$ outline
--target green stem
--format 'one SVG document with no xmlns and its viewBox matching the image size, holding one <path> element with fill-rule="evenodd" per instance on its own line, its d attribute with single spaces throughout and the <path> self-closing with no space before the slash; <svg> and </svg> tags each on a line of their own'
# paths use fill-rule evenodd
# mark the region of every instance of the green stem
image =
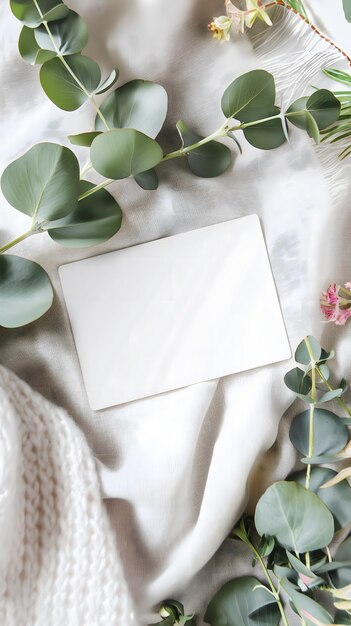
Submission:
<svg viewBox="0 0 351 626">
<path fill-rule="evenodd" d="M 18 244 L 35 233 L 35 226 L 34 228 L 32 224 L 31 228 L 21 235 L 17 237 L 0 248 L 0 254 L 4 253 L 5 252 L 14 246 Z"/>
<path fill-rule="evenodd" d="M 317 364 L 316 364 L 315 368 L 317 373 L 323 381 L 329 391 L 334 391 L 334 390 L 327 379 L 324 376 Z M 340 398 L 336 398 L 337 401 L 342 408 L 348 415 L 350 418 L 351 416 L 351 411 L 347 406 L 344 401 Z"/>
<path fill-rule="evenodd" d="M 284 625 L 285 626 L 289 626 L 289 625 L 282 601 L 281 600 L 278 589 L 276 588 L 263 559 L 260 554 L 256 548 L 251 542 L 247 536 L 245 542 L 250 548 L 255 556 L 261 567 L 263 571 L 268 583 L 271 590 L 276 600 Z"/>
<path fill-rule="evenodd" d="M 68 64 L 63 56 L 60 52 L 53 37 L 47 21 L 42 21 L 43 25 L 47 32 L 51 42 L 57 55 L 57 56 L 67 70 L 74 79 L 76 83 L 91 102 L 97 114 L 100 118 L 105 126 L 107 130 L 111 130 L 107 122 L 100 109 L 95 101 L 93 96 L 85 87 Z M 41 18 L 44 17 L 37 0 L 32 0 Z"/>
<path fill-rule="evenodd" d="M 86 198 L 100 190 L 115 182 L 115 180 L 113 179 L 107 179 L 101 183 L 81 194 L 78 199 L 78 202 Z"/>
<path fill-rule="evenodd" d="M 188 146 L 184 146 L 181 148 L 173 152 L 167 154 L 163 157 L 162 162 L 172 159 L 186 156 L 190 152 L 212 141 L 225 136 L 228 134 L 229 130 L 227 127 L 227 120 L 219 129 L 210 135 Z"/>
<path fill-rule="evenodd" d="M 281 117 L 280 114 L 276 115 L 250 122 L 241 123 L 230 128 L 228 123 L 231 118 L 227 119 L 225 123 L 216 131 L 210 135 L 188 146 L 184 146 L 181 148 L 164 156 L 162 162 L 172 159 L 186 156 L 190 152 L 210 142 L 223 137 L 227 136 L 229 132 L 240 130 L 253 126 L 258 125 L 271 120 L 276 119 Z"/>
<path fill-rule="evenodd" d="M 271 116 L 257 120 L 251 122 L 247 122 L 241 123 L 241 124 L 228 129 L 230 131 L 234 131 L 244 129 L 253 126 L 261 124 L 265 122 L 273 120 L 278 118 L 282 118 L 280 114 L 272 116 Z"/>
<path fill-rule="evenodd" d="M 313 404 L 311 404 L 309 409 L 310 413 L 309 418 L 309 443 L 308 458 L 313 457 L 314 451 L 314 421 L 315 413 L 316 391 L 316 364 L 312 349 L 308 338 L 305 338 L 305 341 L 308 353 L 311 360 L 311 367 L 312 365 L 311 376 L 312 383 L 311 392 L 311 397 Z M 311 468 L 311 464 L 308 464 L 306 473 L 305 486 L 306 489 L 310 489 Z M 308 551 L 305 556 L 306 566 L 310 569 L 311 565 L 310 558 L 310 554 Z"/>
</svg>

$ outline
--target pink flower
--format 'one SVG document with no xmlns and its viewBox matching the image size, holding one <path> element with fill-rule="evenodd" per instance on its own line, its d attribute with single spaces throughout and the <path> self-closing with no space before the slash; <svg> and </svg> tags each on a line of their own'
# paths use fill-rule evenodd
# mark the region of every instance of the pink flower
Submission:
<svg viewBox="0 0 351 626">
<path fill-rule="evenodd" d="M 343 310 L 340 310 L 336 317 L 335 322 L 336 325 L 344 325 L 351 315 L 351 309 L 347 309 Z"/>
<path fill-rule="evenodd" d="M 322 295 L 320 302 L 320 306 L 325 318 L 329 322 L 333 322 L 337 325 L 344 325 L 351 316 L 351 283 L 345 283 L 345 287 L 335 284 L 337 283 L 332 283 Z"/>
<path fill-rule="evenodd" d="M 337 283 L 332 283 L 334 284 L 329 285 L 328 290 L 322 294 L 325 298 L 325 299 L 328 304 L 335 304 L 339 302 L 339 297 L 338 293 L 339 287 L 335 284 Z"/>
<path fill-rule="evenodd" d="M 326 319 L 326 320 L 330 322 L 335 321 L 335 308 L 326 306 L 323 304 L 321 304 L 321 309 Z"/>
</svg>

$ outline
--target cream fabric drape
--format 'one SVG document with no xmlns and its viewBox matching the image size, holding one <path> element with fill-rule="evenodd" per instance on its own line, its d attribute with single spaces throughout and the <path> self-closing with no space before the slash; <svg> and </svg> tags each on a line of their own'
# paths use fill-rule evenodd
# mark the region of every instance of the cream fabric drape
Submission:
<svg viewBox="0 0 351 626">
<path fill-rule="evenodd" d="M 279 421 L 293 398 L 282 382 L 288 362 L 198 385 L 93 414 L 88 407 L 77 358 L 57 276 L 57 267 L 62 263 L 257 212 L 261 219 L 292 348 L 308 333 L 313 333 L 338 350 L 338 368 L 347 376 L 350 372 L 348 329 L 332 329 L 322 324 L 318 306 L 318 294 L 329 280 L 350 281 L 349 247 L 350 223 L 348 199 L 350 164 L 337 162 L 335 151 L 316 150 L 311 141 L 297 129 L 292 130 L 289 143 L 271 153 L 256 150 L 243 141 L 244 155 L 234 154 L 234 167 L 219 178 L 207 180 L 194 177 L 183 162 L 168 162 L 159 168 L 160 186 L 156 192 L 144 192 L 131 180 L 117 182 L 111 188 L 125 213 L 122 229 L 113 239 L 97 249 L 71 250 L 60 247 L 45 236 L 38 234 L 12 251 L 41 263 L 51 276 L 57 293 L 53 307 L 45 317 L 25 328 L 0 331 L 0 363 L 11 368 L 38 391 L 70 412 L 86 435 L 100 464 L 102 481 L 132 591 L 138 607 L 141 625 L 149 623 L 154 605 L 170 595 L 185 601 L 188 612 L 201 611 L 220 584 L 240 572 L 251 572 L 249 560 L 240 544 L 223 541 L 250 498 L 251 507 L 264 488 L 273 480 L 285 476 L 296 461 L 288 440 L 288 419 L 283 420 L 277 443 L 268 451 L 276 439 Z M 220 100 L 225 87 L 238 75 L 261 66 L 274 70 L 279 89 L 278 102 L 283 105 L 309 84 L 329 85 L 319 71 L 324 62 L 338 62 L 338 53 L 319 42 L 311 51 L 309 30 L 288 20 L 278 38 L 265 43 L 246 37 L 235 37 L 223 46 L 211 39 L 206 28 L 210 18 L 223 12 L 223 4 L 215 0 L 181 0 L 171 3 L 160 0 L 69 0 L 68 4 L 86 19 L 91 37 L 85 54 L 93 56 L 107 72 L 119 66 L 121 82 L 140 77 L 163 83 L 169 95 L 169 115 L 159 140 L 167 151 L 178 144 L 174 125 L 180 117 L 205 136 L 222 124 Z M 88 104 L 76 112 L 67 114 L 54 106 L 41 91 L 37 69 L 23 63 L 17 51 L 18 25 L 4 0 L 0 9 L 1 83 L 1 168 L 38 141 L 55 141 L 69 145 L 66 135 L 86 130 L 93 125 L 93 112 Z M 319 0 L 320 21 L 347 47 L 351 28 L 342 17 L 341 0 Z M 1 202 L 0 237 L 3 242 L 26 229 L 27 218 Z M 254 301 L 254 285 L 248 285 L 244 300 L 240 293 L 240 305 L 251 309 L 265 305 Z M 293 69 L 298 66 L 305 75 L 301 85 Z M 76 149 L 83 164 L 87 158 L 84 149 Z"/>
</svg>

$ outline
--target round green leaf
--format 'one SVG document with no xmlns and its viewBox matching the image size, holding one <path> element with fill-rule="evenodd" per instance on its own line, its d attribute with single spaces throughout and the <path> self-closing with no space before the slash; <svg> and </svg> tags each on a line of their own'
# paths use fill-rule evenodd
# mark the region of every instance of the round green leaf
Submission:
<svg viewBox="0 0 351 626">
<path fill-rule="evenodd" d="M 194 174 L 200 177 L 214 177 L 223 173 L 231 165 L 231 152 L 228 147 L 216 141 L 212 141 L 193 150 L 186 154 L 189 167 Z M 182 147 L 187 147 L 203 139 L 204 138 L 198 135 L 188 128 L 181 119 L 176 125 L 182 141 Z"/>
<path fill-rule="evenodd" d="M 292 103 L 288 109 L 286 113 L 286 118 L 293 124 L 297 127 L 303 130 L 307 130 L 307 125 L 305 113 L 307 109 L 307 105 L 308 97 L 301 97 Z"/>
<path fill-rule="evenodd" d="M 246 139 L 250 144 L 259 149 L 268 150 L 277 148 L 287 141 L 287 132 L 283 127 L 283 123 L 280 117 L 260 123 L 248 128 L 244 128 L 243 132 Z M 262 111 L 259 118 L 267 118 L 279 114 L 279 107 L 275 107 L 264 112 Z"/>
<path fill-rule="evenodd" d="M 335 530 L 346 527 L 351 521 L 351 488 L 348 482 L 345 480 L 331 487 L 321 489 L 322 485 L 335 476 L 337 472 L 328 468 L 319 467 L 311 469 L 310 485 L 310 489 L 319 496 L 319 498 L 323 501 L 334 516 L 335 526 Z M 290 479 L 297 482 L 302 485 L 305 485 L 306 471 L 301 471 L 292 475 Z"/>
<path fill-rule="evenodd" d="M 350 0 L 343 0 L 343 8 L 346 20 L 349 22 L 351 22 L 351 4 Z"/>
<path fill-rule="evenodd" d="M 295 360 L 300 363 L 304 365 L 309 365 L 311 361 L 311 357 L 310 357 L 305 338 L 298 346 L 295 353 Z M 312 336 L 309 336 L 306 338 L 313 356 L 314 361 L 319 361 L 322 353 L 322 349 L 318 341 Z"/>
<path fill-rule="evenodd" d="M 135 176 L 135 180 L 140 187 L 145 190 L 156 190 L 158 187 L 158 177 L 156 172 L 153 168 L 149 170 L 141 173 Z"/>
<path fill-rule="evenodd" d="M 314 415 L 314 443 L 313 456 L 316 457 L 320 455 L 333 455 L 340 451 L 346 444 L 348 440 L 348 429 L 335 414 L 327 410 L 316 408 Z M 295 417 L 291 425 L 290 432 L 290 438 L 295 448 L 305 456 L 309 454 L 309 441 L 310 419 L 309 411 L 304 411 Z"/>
<path fill-rule="evenodd" d="M 286 373 L 284 380 L 287 387 L 298 395 L 301 396 L 308 394 L 311 388 L 311 380 L 301 368 L 295 368 Z"/>
<path fill-rule="evenodd" d="M 87 28 L 83 20 L 76 12 L 69 10 L 68 14 L 62 19 L 50 23 L 51 39 L 44 25 L 42 25 L 34 31 L 35 38 L 40 48 L 56 52 L 56 48 L 61 55 L 69 55 L 81 52 L 86 45 L 88 40 L 88 33 Z M 52 38 L 56 44 L 53 43 Z"/>
<path fill-rule="evenodd" d="M 345 562 L 345 567 L 339 568 L 331 573 L 331 577 L 336 588 L 341 588 L 349 584 L 351 579 L 351 534 L 341 545 L 340 545 L 335 554 L 333 560 L 341 563 Z"/>
<path fill-rule="evenodd" d="M 122 219 L 122 212 L 120 207 L 112 195 L 105 190 L 102 189 L 82 200 L 78 203 L 77 208 L 68 215 L 60 220 L 50 223 L 47 227 L 48 233 L 53 240 L 67 247 L 85 247 L 99 244 L 104 242 L 111 238 L 120 228 Z M 95 186 L 89 181 L 81 181 L 80 188 L 80 192 L 83 193 Z"/>
<path fill-rule="evenodd" d="M 317 495 L 295 482 L 280 481 L 268 488 L 257 504 L 255 516 L 255 525 L 260 535 L 266 534 L 275 537 L 284 547 L 297 553 L 302 553 L 322 548 L 330 544 L 334 534 L 334 523 L 332 514 Z"/>
<path fill-rule="evenodd" d="M 280 613 L 275 600 L 271 594 L 262 587 L 255 588 L 262 583 L 254 577 L 241 577 L 226 583 L 215 595 L 211 601 L 207 609 L 203 620 L 211 626 L 258 626 L 278 626 L 280 619 Z"/>
<path fill-rule="evenodd" d="M 318 131 L 326 128 L 339 119 L 341 105 L 333 93 L 325 89 L 316 90 L 310 97 L 304 97 L 300 98 L 293 103 L 286 112 L 286 116 L 292 124 L 298 127 L 308 131 L 313 138 L 316 132 L 310 118 L 310 114 L 317 126 Z"/>
<path fill-rule="evenodd" d="M 0 325 L 7 328 L 14 328 L 22 326 L 31 322 L 42 316 L 51 306 L 53 298 L 53 292 L 50 281 L 46 273 L 40 265 L 26 259 L 12 255 L 4 254 L 0 256 Z"/>
<path fill-rule="evenodd" d="M 10 0 L 10 7 L 15 17 L 21 21 L 26 25 L 30 27 L 35 27 L 44 21 L 50 22 L 50 21 L 64 18 L 67 14 L 69 10 L 68 7 L 59 0 L 37 0 L 37 3 L 41 11 L 39 12 L 33 0 Z"/>
<path fill-rule="evenodd" d="M 164 88 L 160 85 L 149 81 L 139 80 L 133 80 L 120 87 L 110 94 L 101 106 L 101 110 L 108 124 L 112 128 L 132 128 L 141 132 L 152 138 L 156 137 L 162 127 L 167 113 L 168 101 L 167 94 Z M 105 130 L 101 120 L 98 116 L 96 119 L 96 130 Z"/>
<path fill-rule="evenodd" d="M 321 89 L 314 92 L 308 99 L 307 104 L 307 108 L 317 123 L 319 130 L 325 129 L 339 119 L 341 105 L 339 100 L 334 95 L 332 92 L 326 89 Z"/>
<path fill-rule="evenodd" d="M 7 201 L 15 208 L 23 213 L 38 219 L 57 219 L 66 215 L 76 207 L 79 191 L 79 164 L 73 152 L 67 148 L 53 143 L 41 143 L 34 146 L 22 156 L 10 164 L 3 173 L 1 180 L 1 189 Z"/>
<path fill-rule="evenodd" d="M 74 135 L 69 135 L 68 138 L 71 144 L 86 147 L 90 147 L 93 141 L 97 136 L 101 134 L 99 131 L 95 131 L 91 132 L 87 132 Z"/>
<path fill-rule="evenodd" d="M 243 122 L 262 118 L 261 112 L 273 109 L 275 102 L 275 86 L 273 76 L 265 70 L 253 70 L 235 79 L 224 92 L 221 103 L 223 112 L 226 117 L 233 117 Z"/>
<path fill-rule="evenodd" d="M 24 26 L 21 31 L 18 44 L 19 51 L 23 59 L 30 64 L 43 63 L 49 59 L 54 58 L 55 54 L 49 50 L 43 50 L 39 47 L 35 38 L 35 31 L 31 28 Z"/>
<path fill-rule="evenodd" d="M 163 159 L 163 153 L 161 148 L 157 142 L 144 134 L 133 129 L 115 129 L 104 133 L 95 138 L 91 147 L 91 159 L 93 166 L 99 173 L 108 178 L 117 179 L 127 178 L 132 175 L 134 176 L 150 169 L 158 164 Z"/>
<path fill-rule="evenodd" d="M 65 56 L 64 61 L 69 66 L 70 70 L 65 66 L 61 60 L 57 57 L 46 62 L 42 67 L 40 73 L 40 78 L 41 84 L 46 94 L 54 104 L 66 111 L 72 111 L 77 109 L 84 104 L 89 94 L 93 93 L 100 83 L 101 77 L 100 67 L 91 58 L 77 54 Z"/>
</svg>

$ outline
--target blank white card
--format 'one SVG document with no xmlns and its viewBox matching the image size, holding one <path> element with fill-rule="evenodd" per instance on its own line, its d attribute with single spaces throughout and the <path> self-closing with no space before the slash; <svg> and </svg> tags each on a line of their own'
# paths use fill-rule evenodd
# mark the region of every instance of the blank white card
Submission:
<svg viewBox="0 0 351 626">
<path fill-rule="evenodd" d="M 96 410 L 290 358 L 291 354 L 263 236 L 258 216 L 252 215 L 64 265 L 59 270 L 65 299 L 90 405 Z"/>
</svg>

